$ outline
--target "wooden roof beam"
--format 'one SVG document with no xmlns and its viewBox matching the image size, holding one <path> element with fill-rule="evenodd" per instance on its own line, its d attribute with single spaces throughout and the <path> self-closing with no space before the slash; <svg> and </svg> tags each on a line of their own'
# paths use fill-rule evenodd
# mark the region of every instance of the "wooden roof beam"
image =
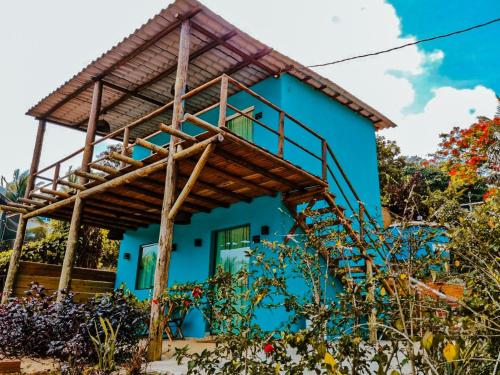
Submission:
<svg viewBox="0 0 500 375">
<path fill-rule="evenodd" d="M 150 80 L 141 84 L 134 89 L 119 98 L 115 101 L 106 106 L 101 110 L 101 114 L 111 110 L 128 99 L 132 96 L 137 95 L 141 91 L 154 84 L 164 78 L 176 72 L 177 67 L 177 63 L 167 69 Z M 217 40 L 214 40 L 190 54 L 189 61 L 193 60 L 197 58 L 216 47 L 223 41 L 227 41 L 228 40 L 237 34 L 235 31 L 231 31 L 223 36 Z M 84 125 L 89 119 L 85 119 L 80 122 L 78 126 Z M 161 106 L 165 104 L 159 102 L 157 105 Z"/>
<path fill-rule="evenodd" d="M 191 27 L 196 30 L 213 40 L 220 40 L 220 44 L 229 50 L 239 55 L 243 60 L 249 63 L 246 65 L 252 64 L 257 66 L 269 73 L 272 76 L 278 73 L 264 64 L 258 61 L 258 60 L 265 55 L 259 56 L 258 54 L 251 56 L 240 50 L 240 49 L 225 41 L 204 27 L 200 25 L 195 22 L 191 22 Z M 266 48 L 264 51 L 268 50 L 267 54 L 273 50 L 270 48 Z"/>
<path fill-rule="evenodd" d="M 130 90 L 117 85 L 112 83 L 108 81 L 103 81 L 103 85 L 112 89 L 116 91 L 119 91 L 123 93 L 128 95 L 128 97 L 133 97 L 152 104 L 159 106 L 161 106 L 165 104 L 164 102 L 154 99 L 144 95 L 137 92 L 137 90 Z"/>
<path fill-rule="evenodd" d="M 253 64 L 259 66 L 259 65 L 255 63 L 257 60 L 263 57 L 272 52 L 272 48 L 266 48 L 262 50 L 251 56 L 248 56 L 248 58 L 243 58 L 243 60 L 231 68 L 227 70 L 224 74 L 229 75 L 231 75 L 236 72 L 251 64 Z"/>
</svg>

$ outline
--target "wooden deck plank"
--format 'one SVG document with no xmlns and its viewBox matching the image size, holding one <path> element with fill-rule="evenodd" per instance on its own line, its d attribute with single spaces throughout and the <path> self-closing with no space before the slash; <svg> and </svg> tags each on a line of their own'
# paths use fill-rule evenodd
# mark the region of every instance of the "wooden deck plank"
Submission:
<svg viewBox="0 0 500 375">
<path fill-rule="evenodd" d="M 299 173 L 297 166 L 290 163 L 277 162 L 276 157 L 263 149 L 249 143 L 247 148 L 244 143 L 226 139 L 217 146 L 216 151 L 210 158 L 182 208 L 184 216 L 179 220 L 185 221 L 187 216 L 200 212 L 207 212 L 218 207 L 226 207 L 240 201 L 248 201 L 261 196 L 304 191 L 318 186 L 318 177 L 311 174 Z M 92 208 L 84 211 L 85 221 L 100 220 L 104 222 L 113 218 L 111 212 L 119 223 L 121 217 L 130 217 L 120 223 L 126 229 L 135 224 L 159 222 L 166 170 L 159 170 L 150 175 L 107 191 L 90 196 L 87 200 Z M 178 195 L 196 164 L 199 155 L 187 159 L 183 159 L 178 162 L 179 177 L 176 189 Z M 119 169 L 119 173 L 105 176 L 108 180 L 135 170 L 138 165 L 129 165 Z M 73 203 L 57 210 L 49 216 L 66 217 L 71 210 Z M 158 154 L 152 154 L 141 161 L 145 166 L 165 157 Z M 212 134 L 204 133 L 197 136 L 198 141 L 209 139 Z M 84 185 L 86 189 L 99 185 L 100 181 L 91 181 Z M 184 148 L 188 147 L 193 142 L 186 142 Z M 119 210 L 127 212 L 119 216 Z M 99 206 L 104 211 L 99 214 Z M 64 198 L 55 198 L 59 201 Z"/>
</svg>

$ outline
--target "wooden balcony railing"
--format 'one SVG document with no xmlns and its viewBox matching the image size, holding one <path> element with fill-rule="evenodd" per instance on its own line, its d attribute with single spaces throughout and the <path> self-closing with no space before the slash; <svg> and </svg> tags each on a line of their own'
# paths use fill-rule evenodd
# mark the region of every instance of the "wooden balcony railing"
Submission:
<svg viewBox="0 0 500 375">
<path fill-rule="evenodd" d="M 219 101 L 189 116 L 197 118 L 210 111 L 219 109 L 218 127 L 225 127 L 228 110 L 247 118 L 253 123 L 276 137 L 276 151 L 267 150 L 285 161 L 285 152 L 288 147 L 294 147 L 304 154 L 310 156 L 319 163 L 318 168 L 302 168 L 313 175 L 312 169 L 321 170 L 320 178 L 326 182 L 332 181 L 340 192 L 353 214 L 359 207 L 360 198 L 325 138 L 293 116 L 288 113 L 278 106 L 236 80 L 226 75 L 222 75 L 184 94 L 181 99 L 186 102 L 192 98 L 216 85 L 220 85 Z M 111 132 L 105 136 L 93 141 L 92 146 L 94 147 L 108 140 L 117 139 L 122 139 L 120 152 L 112 152 L 94 160 L 76 170 L 71 170 L 61 177 L 62 165 L 71 161 L 83 153 L 83 147 L 63 158 L 39 170 L 34 176 L 36 181 L 45 180 L 46 184 L 35 183 L 35 187 L 29 196 L 33 198 L 49 201 L 60 194 L 61 198 L 64 193 L 58 193 L 59 187 L 73 188 L 81 187 L 83 181 L 90 177 L 96 179 L 100 175 L 89 171 L 107 172 L 109 169 L 103 162 L 109 159 L 120 162 L 121 169 L 128 164 L 141 163 L 131 158 L 133 148 L 164 132 L 160 129 L 132 142 L 131 137 L 132 130 L 153 119 L 173 108 L 173 100 L 142 117 L 121 128 Z M 245 112 L 228 101 L 229 92 L 242 91 L 277 113 L 277 124 L 271 125 Z M 292 126 L 300 128 L 318 142 L 317 151 L 310 147 L 306 147 L 301 141 L 293 137 L 294 130 Z M 25 203 L 35 204 L 33 200 L 24 199 Z M 373 218 L 366 212 L 367 217 L 374 222 Z M 48 172 L 52 172 L 50 177 L 45 176 Z M 223 130 L 230 132 L 227 128 Z"/>
</svg>

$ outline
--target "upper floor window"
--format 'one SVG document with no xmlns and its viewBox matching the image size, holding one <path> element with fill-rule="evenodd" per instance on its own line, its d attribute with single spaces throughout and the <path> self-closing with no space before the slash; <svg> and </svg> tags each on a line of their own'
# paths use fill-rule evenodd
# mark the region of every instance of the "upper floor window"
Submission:
<svg viewBox="0 0 500 375">
<path fill-rule="evenodd" d="M 253 121 L 238 113 L 228 117 L 226 123 L 227 128 L 236 134 L 249 141 L 253 141 Z M 254 107 L 250 107 L 242 111 L 244 113 L 253 118 L 253 113 Z"/>
</svg>

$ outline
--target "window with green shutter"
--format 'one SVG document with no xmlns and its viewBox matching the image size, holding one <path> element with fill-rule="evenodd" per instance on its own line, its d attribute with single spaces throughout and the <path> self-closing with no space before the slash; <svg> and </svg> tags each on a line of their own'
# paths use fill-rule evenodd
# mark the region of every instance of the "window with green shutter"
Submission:
<svg viewBox="0 0 500 375">
<path fill-rule="evenodd" d="M 226 123 L 227 128 L 236 134 L 249 141 L 253 141 L 253 121 L 240 114 L 236 114 L 229 117 Z M 253 107 L 247 109 L 242 111 L 243 112 L 253 118 Z"/>
</svg>

